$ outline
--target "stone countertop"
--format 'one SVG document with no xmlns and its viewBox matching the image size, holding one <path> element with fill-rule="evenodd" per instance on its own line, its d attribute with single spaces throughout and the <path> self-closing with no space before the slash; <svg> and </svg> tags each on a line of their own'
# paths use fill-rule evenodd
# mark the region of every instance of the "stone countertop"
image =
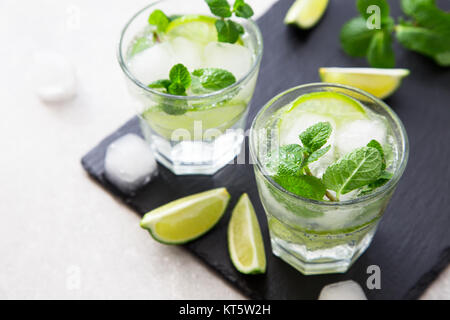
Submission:
<svg viewBox="0 0 450 320">
<path fill-rule="evenodd" d="M 3 44 L 0 48 L 1 64 L 0 82 L 1 88 L 0 144 L 2 148 L 0 159 L 0 257 L 0 298 L 15 299 L 243 299 L 244 297 L 182 248 L 160 245 L 151 239 L 139 226 L 139 217 L 93 182 L 80 166 L 80 158 L 99 141 L 133 115 L 122 74 L 115 57 L 116 45 L 120 29 L 131 15 L 151 1 L 147 0 L 117 1 L 95 0 L 45 0 L 27 1 L 1 0 L 0 5 L 0 33 Z M 29 73 L 32 53 L 42 49 L 56 50 L 71 60 L 75 66 L 79 85 L 76 98 L 63 104 L 44 104 L 35 95 Z M 442 299 L 450 297 L 450 269 L 447 269 L 426 293 L 423 298 Z M 258 16 L 265 12 L 275 0 L 248 0 Z"/>
</svg>

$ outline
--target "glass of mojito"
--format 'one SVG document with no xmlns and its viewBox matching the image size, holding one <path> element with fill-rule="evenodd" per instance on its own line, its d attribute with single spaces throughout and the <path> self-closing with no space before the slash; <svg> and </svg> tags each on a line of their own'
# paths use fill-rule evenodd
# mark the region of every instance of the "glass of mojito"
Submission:
<svg viewBox="0 0 450 320">
<path fill-rule="evenodd" d="M 323 83 L 301 85 L 282 93 L 265 105 L 253 121 L 250 136 L 250 147 L 259 194 L 267 216 L 273 253 L 306 275 L 345 272 L 370 244 L 379 222 L 406 167 L 409 149 L 407 135 L 399 118 L 384 102 L 361 90 L 346 86 Z"/>
<path fill-rule="evenodd" d="M 253 13 L 252 8 L 243 1 L 237 1 L 237 5 L 218 8 L 211 1 L 197 0 L 188 1 L 165 0 L 152 3 L 135 14 L 125 26 L 121 34 L 118 52 L 119 63 L 124 73 L 140 119 L 142 132 L 154 151 L 156 159 L 176 174 L 212 174 L 231 161 L 241 150 L 249 104 L 256 84 L 263 47 L 261 34 L 258 27 L 250 18 Z M 192 7 L 199 9 L 193 12 Z"/>
</svg>

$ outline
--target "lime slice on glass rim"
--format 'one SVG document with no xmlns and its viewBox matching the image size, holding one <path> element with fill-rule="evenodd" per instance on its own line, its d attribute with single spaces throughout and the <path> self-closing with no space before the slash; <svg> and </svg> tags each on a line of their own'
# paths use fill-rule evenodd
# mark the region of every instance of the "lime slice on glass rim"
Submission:
<svg viewBox="0 0 450 320">
<path fill-rule="evenodd" d="M 263 240 L 259 224 L 253 206 L 248 196 L 245 192 L 240 198 L 237 204 L 233 210 L 231 218 L 228 227 L 228 247 L 231 260 L 233 264 L 239 272 L 246 274 L 253 274 L 264 273 L 266 270 L 266 260 Z"/>
<path fill-rule="evenodd" d="M 147 213 L 142 219 L 140 223 L 141 227 L 149 231 L 152 237 L 159 242 L 167 244 L 182 244 L 194 240 L 207 232 L 214 227 L 223 215 L 228 204 L 230 196 L 226 188 L 218 188 L 188 196 L 171 202 Z"/>
<path fill-rule="evenodd" d="M 296 122 L 300 122 L 303 115 L 314 115 L 320 117 L 324 117 L 332 119 L 338 126 L 348 121 L 367 119 L 366 111 L 360 103 L 347 95 L 335 92 L 321 91 L 323 92 L 315 92 L 303 95 L 293 102 L 280 116 L 279 128 L 281 134 L 285 131 L 290 130 L 294 127 Z"/>
<path fill-rule="evenodd" d="M 217 19 L 212 17 L 200 15 L 187 15 L 175 19 L 170 22 L 168 26 L 166 31 L 166 35 L 170 38 L 182 37 L 188 39 L 192 41 L 206 44 L 210 42 L 217 41 L 218 37 L 215 25 Z"/>
<path fill-rule="evenodd" d="M 335 83 L 352 86 L 368 92 L 381 99 L 384 99 L 392 94 L 397 90 L 401 83 L 403 78 L 409 75 L 409 70 L 405 69 L 391 69 L 369 68 L 340 68 L 335 67 L 331 68 L 320 68 L 319 73 L 322 81 L 325 82 Z"/>
<path fill-rule="evenodd" d="M 217 30 L 215 24 L 217 19 L 213 17 L 201 15 L 186 15 L 175 19 L 170 22 L 167 28 L 166 32 L 166 36 L 170 38 L 182 37 L 198 43 L 206 45 L 211 42 L 218 42 L 218 37 Z M 243 45 L 243 41 L 240 37 L 236 43 L 237 44 Z"/>
<path fill-rule="evenodd" d="M 328 4 L 328 0 L 296 0 L 287 13 L 284 22 L 286 24 L 293 24 L 303 29 L 308 29 L 312 27 L 317 24 L 317 23 L 323 15 L 326 9 Z"/>
</svg>

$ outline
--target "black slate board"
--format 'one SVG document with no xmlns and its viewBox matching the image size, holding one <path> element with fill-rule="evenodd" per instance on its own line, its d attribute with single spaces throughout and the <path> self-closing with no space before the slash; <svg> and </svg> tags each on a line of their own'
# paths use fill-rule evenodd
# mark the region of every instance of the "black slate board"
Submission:
<svg viewBox="0 0 450 320">
<path fill-rule="evenodd" d="M 226 215 L 214 229 L 203 237 L 185 246 L 189 250 L 250 298 L 275 299 L 316 299 L 322 287 L 327 284 L 352 278 L 362 285 L 369 299 L 416 299 L 436 276 L 450 261 L 450 203 L 449 199 L 450 167 L 450 128 L 450 70 L 437 67 L 431 60 L 397 47 L 397 66 L 411 69 L 411 76 L 405 80 L 400 90 L 392 97 L 387 100 L 404 122 L 409 136 L 411 149 L 408 167 L 390 204 L 372 244 L 346 274 L 311 276 L 304 276 L 290 266 L 271 254 L 266 218 L 258 197 L 251 165 L 229 165 L 213 176 L 176 176 L 160 165 L 160 176 L 132 197 L 122 194 L 105 180 L 103 161 L 106 148 L 111 142 L 123 134 L 131 132 L 140 134 L 137 118 L 133 118 L 97 146 L 81 160 L 86 171 L 105 188 L 126 203 L 140 215 L 156 207 L 179 197 L 217 187 L 226 186 L 233 197 Z M 338 36 L 339 30 L 343 23 L 357 14 L 353 1 L 331 1 L 325 17 L 315 29 L 307 32 L 285 27 L 281 22 L 292 1 L 281 0 L 258 21 L 264 37 L 265 50 L 259 80 L 250 112 L 249 123 L 260 107 L 279 92 L 299 84 L 318 81 L 317 69 L 323 66 L 366 66 L 365 60 L 349 58 L 339 49 Z M 266 275 L 250 276 L 240 275 L 229 262 L 226 240 L 226 229 L 231 209 L 242 192 L 247 192 L 254 203 L 263 232 L 268 260 L 268 270 Z M 376 264 L 381 267 L 381 290 L 368 290 L 365 285 L 368 277 L 367 266 Z M 393 16 L 400 16 L 398 1 L 391 1 Z"/>
</svg>

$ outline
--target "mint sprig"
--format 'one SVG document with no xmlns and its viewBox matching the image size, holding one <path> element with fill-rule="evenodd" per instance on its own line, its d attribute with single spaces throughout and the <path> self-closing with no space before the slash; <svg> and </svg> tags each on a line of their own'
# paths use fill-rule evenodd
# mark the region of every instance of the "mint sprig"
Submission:
<svg viewBox="0 0 450 320">
<path fill-rule="evenodd" d="M 169 18 L 165 15 L 163 11 L 156 9 L 150 15 L 148 19 L 149 24 L 156 26 L 158 32 L 165 32 L 169 24 Z"/>
<path fill-rule="evenodd" d="M 231 43 L 235 43 L 239 40 L 240 35 L 244 33 L 244 28 L 238 23 L 226 18 L 230 18 L 233 14 L 238 17 L 244 18 L 248 18 L 252 17 L 254 13 L 250 5 L 249 5 L 243 0 L 235 0 L 233 7 L 229 4 L 227 0 L 205 0 L 209 7 L 211 12 L 219 18 L 215 24 L 218 35 L 218 41 L 221 42 Z"/>
<path fill-rule="evenodd" d="M 226 70 L 217 68 L 207 68 L 197 69 L 190 73 L 188 69 L 182 64 L 176 64 L 171 69 L 169 73 L 169 79 L 161 79 L 153 82 L 148 85 L 149 88 L 160 90 L 167 94 L 181 96 L 186 96 L 188 88 L 195 94 L 202 94 L 220 90 L 225 88 L 235 83 L 236 79 L 232 73 Z M 181 100 L 175 104 L 171 102 L 170 106 L 166 104 L 161 104 L 161 109 L 169 114 L 174 115 L 184 114 L 187 110 L 187 103 Z"/>
<path fill-rule="evenodd" d="M 386 162 L 383 149 L 380 143 L 375 140 L 370 141 L 367 146 L 356 149 L 329 166 L 321 179 L 314 177 L 307 165 L 318 160 L 330 150 L 330 145 L 325 146 L 332 132 L 332 128 L 329 122 L 320 122 L 304 130 L 299 136 L 302 145 L 298 144 L 285 145 L 280 147 L 277 154 L 269 157 L 268 167 L 275 171 L 272 178 L 285 189 L 297 195 L 316 200 L 322 200 L 325 196 L 332 201 L 339 201 L 340 196 L 356 189 L 360 189 L 359 195 L 365 195 L 385 184 L 393 175 L 386 171 Z M 329 190 L 335 191 L 335 197 Z"/>
<path fill-rule="evenodd" d="M 354 18 L 349 21 L 342 27 L 340 35 L 341 46 L 346 53 L 355 57 L 366 57 L 372 67 L 395 67 L 395 57 L 392 45 L 392 35 L 394 31 L 398 41 L 407 49 L 427 56 L 434 59 L 436 63 L 442 66 L 450 66 L 450 14 L 438 8 L 434 0 L 401 0 L 402 11 L 412 20 L 406 22 L 402 20 L 396 25 L 393 19 L 389 16 L 390 10 L 387 0 L 357 0 L 356 5 L 360 13 L 360 17 Z M 367 9 L 374 4 L 380 8 L 380 29 L 369 29 L 366 22 L 374 12 Z"/>
</svg>

